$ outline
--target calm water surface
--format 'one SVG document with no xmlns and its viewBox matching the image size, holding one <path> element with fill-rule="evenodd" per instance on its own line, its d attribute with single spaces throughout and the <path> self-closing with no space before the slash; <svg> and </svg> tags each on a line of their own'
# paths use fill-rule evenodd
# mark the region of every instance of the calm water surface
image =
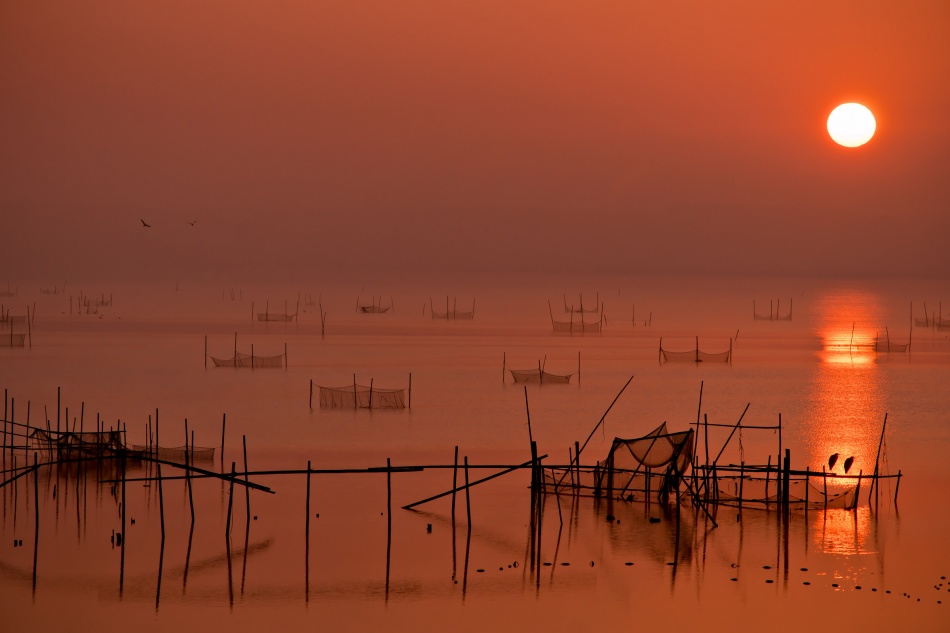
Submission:
<svg viewBox="0 0 950 633">
<path fill-rule="evenodd" d="M 243 470 L 245 439 L 249 470 L 364 468 L 392 465 L 452 465 L 455 449 L 473 465 L 517 464 L 529 459 L 529 429 L 547 463 L 566 463 L 575 441 L 583 443 L 628 380 L 632 379 L 584 450 L 584 464 L 604 458 L 613 437 L 639 437 L 665 421 L 672 430 L 685 430 L 702 414 L 711 423 L 734 424 L 749 405 L 742 424 L 774 427 L 781 415 L 783 447 L 790 449 L 793 467 L 820 470 L 832 453 L 854 457 L 853 471 L 873 472 L 886 416 L 881 471 L 905 476 L 881 485 L 877 505 L 869 505 L 864 490 L 858 511 L 793 512 L 786 531 L 775 513 L 719 507 L 712 520 L 694 509 L 618 502 L 609 521 L 605 502 L 565 495 L 544 498 L 540 568 L 530 564 L 530 501 L 527 472 L 514 472 L 471 489 L 471 530 L 463 495 L 458 496 L 454 526 L 450 496 L 408 511 L 399 507 L 452 488 L 452 468 L 393 474 L 390 542 L 385 473 L 313 475 L 307 545 L 306 475 L 253 476 L 275 493 L 230 491 L 220 480 L 194 479 L 194 528 L 184 480 L 126 483 L 127 532 L 124 548 L 111 543 L 122 522 L 114 466 L 47 467 L 4 488 L 0 544 L 0 604 L 4 630 L 167 630 L 179 626 L 235 631 L 281 628 L 469 630 L 588 630 L 594 627 L 668 626 L 671 620 L 713 631 L 839 626 L 859 630 L 948 630 L 950 623 L 947 450 L 950 445 L 950 331 L 913 327 L 911 353 L 874 353 L 875 336 L 901 344 L 911 339 L 911 301 L 917 316 L 938 311 L 949 284 L 923 281 L 878 283 L 759 280 L 557 279 L 520 277 L 498 284 L 234 288 L 169 286 L 83 288 L 90 296 L 113 295 L 113 306 L 77 316 L 78 288 L 61 296 L 27 291 L 4 299 L 15 315 L 36 307 L 32 349 L 0 348 L 0 385 L 8 391 L 8 418 L 41 427 L 57 425 L 57 388 L 61 388 L 60 426 L 124 426 L 131 443 L 142 443 L 158 417 L 161 445 L 183 445 L 186 419 L 198 445 L 219 447 L 209 470 Z M 398 388 L 412 386 L 411 411 L 329 411 L 309 406 L 309 387 L 352 385 L 354 373 L 361 384 Z M 779 452 L 776 431 L 747 429 L 729 438 L 729 428 L 711 427 L 707 447 L 725 463 L 765 463 Z M 565 320 L 564 302 L 577 303 L 581 292 L 586 307 L 601 300 L 606 321 L 603 336 L 553 335 L 550 320 Z M 255 371 L 205 367 L 205 336 L 210 355 L 228 358 L 237 349 L 262 355 L 288 353 L 287 369 Z M 733 364 L 659 364 L 660 336 L 666 350 L 734 350 Z M 561 374 L 576 372 L 569 385 L 515 386 L 502 370 L 538 367 Z M 461 311 L 476 302 L 474 322 L 431 321 L 428 297 L 443 310 L 447 291 Z M 301 296 L 297 323 L 252 323 L 252 311 L 294 312 Z M 395 304 L 390 314 L 360 315 L 355 306 L 376 297 Z M 792 321 L 753 321 L 753 299 L 760 314 L 775 300 Z M 33 459 L 31 451 L 4 452 L 4 470 Z M 326 335 L 322 337 L 317 305 L 307 305 L 308 294 L 327 311 Z M 133 465 L 129 479 L 156 474 Z M 498 469 L 472 469 L 472 480 Z M 226 538 L 229 505 L 234 521 Z"/>
</svg>

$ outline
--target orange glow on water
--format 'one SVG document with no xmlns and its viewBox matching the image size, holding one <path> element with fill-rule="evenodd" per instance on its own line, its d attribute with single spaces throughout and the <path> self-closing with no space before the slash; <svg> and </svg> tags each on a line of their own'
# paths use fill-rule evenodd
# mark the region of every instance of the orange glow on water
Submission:
<svg viewBox="0 0 950 633">
<path fill-rule="evenodd" d="M 872 474 L 874 469 L 885 408 L 881 375 L 876 362 L 874 343 L 881 312 L 875 296 L 858 291 L 847 290 L 830 293 L 819 300 L 819 333 L 823 342 L 821 361 L 815 368 L 810 391 L 810 410 L 804 424 L 804 442 L 808 452 L 808 467 L 819 471 L 823 468 L 839 477 L 845 476 L 845 465 L 849 467 L 847 475 Z M 856 480 L 849 477 L 828 484 L 837 488 L 855 486 Z"/>
</svg>

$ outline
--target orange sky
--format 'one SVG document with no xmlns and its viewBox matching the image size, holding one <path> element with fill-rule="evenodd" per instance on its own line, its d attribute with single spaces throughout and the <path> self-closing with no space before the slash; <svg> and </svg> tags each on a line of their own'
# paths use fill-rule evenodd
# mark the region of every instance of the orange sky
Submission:
<svg viewBox="0 0 950 633">
<path fill-rule="evenodd" d="M 414 274 L 541 270 L 601 273 L 707 273 L 948 276 L 950 255 L 950 4 L 946 0 L 644 1 L 479 0 L 321 1 L 163 0 L 159 2 L 29 0 L 0 3 L 0 207 L 4 218 L 0 281 L 199 277 L 227 281 L 250 274 L 330 279 L 348 272 Z M 853 100 L 867 104 L 878 118 L 878 135 L 863 149 L 840 149 L 826 136 L 824 121 L 835 104 Z"/>
</svg>

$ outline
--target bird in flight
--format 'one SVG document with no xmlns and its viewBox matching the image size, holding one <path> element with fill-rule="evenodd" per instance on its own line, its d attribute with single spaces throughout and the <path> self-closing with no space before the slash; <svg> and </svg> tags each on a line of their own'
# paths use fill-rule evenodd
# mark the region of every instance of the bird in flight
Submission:
<svg viewBox="0 0 950 633">
<path fill-rule="evenodd" d="M 191 226 L 193 227 L 196 224 L 197 220 L 193 221 L 188 221 L 187 223 Z"/>
<path fill-rule="evenodd" d="M 151 228 L 151 225 L 145 222 L 144 219 L 140 219 L 141 222 L 144 228 Z"/>
</svg>

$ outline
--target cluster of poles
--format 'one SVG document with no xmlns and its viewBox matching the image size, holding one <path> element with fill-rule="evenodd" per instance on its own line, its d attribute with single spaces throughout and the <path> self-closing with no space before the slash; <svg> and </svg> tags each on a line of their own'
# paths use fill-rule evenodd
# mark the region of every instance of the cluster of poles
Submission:
<svg viewBox="0 0 950 633">
<path fill-rule="evenodd" d="M 312 477 L 353 474 L 385 474 L 387 491 L 387 554 L 385 584 L 387 600 L 389 595 L 392 544 L 393 474 L 426 472 L 452 469 L 452 486 L 447 490 L 403 506 L 406 511 L 451 495 L 451 520 L 453 528 L 453 579 L 455 575 L 455 533 L 458 494 L 464 492 L 467 532 L 462 583 L 463 597 L 467 587 L 473 521 L 470 488 L 513 472 L 529 470 L 531 518 L 529 524 L 528 569 L 538 583 L 542 557 L 541 541 L 545 495 L 570 491 L 573 496 L 581 495 L 581 472 L 597 473 L 601 465 L 582 466 L 581 454 L 634 376 L 630 377 L 583 443 L 575 442 L 568 464 L 544 464 L 549 455 L 540 455 L 532 433 L 527 388 L 524 392 L 531 460 L 518 464 L 470 464 L 466 455 L 460 463 L 457 445 L 452 464 L 394 466 L 388 457 L 385 466 L 364 468 L 316 469 L 309 460 L 305 469 L 251 470 L 248 465 L 246 436 L 242 436 L 243 470 L 233 460 L 225 470 L 226 414 L 222 415 L 220 472 L 195 465 L 194 433 L 184 421 L 185 450 L 183 462 L 160 458 L 159 421 L 158 409 L 145 427 L 149 443 L 144 451 L 128 449 L 126 425 L 119 421 L 108 429 L 97 413 L 95 432 L 84 432 L 84 402 L 77 417 L 70 422 L 68 407 L 65 411 L 65 425 L 61 415 L 61 391 L 57 389 L 56 430 L 47 415 L 44 429 L 31 424 L 29 402 L 25 422 L 16 422 L 15 401 L 5 392 L 2 436 L 3 478 L 0 489 L 12 485 L 16 495 L 20 481 L 32 475 L 35 519 L 33 581 L 35 592 L 40 529 L 39 470 L 73 463 L 78 466 L 77 487 L 82 469 L 96 463 L 99 484 L 111 484 L 120 506 L 121 526 L 112 538 L 120 548 L 119 594 L 124 588 L 127 517 L 126 488 L 131 481 L 157 484 L 161 540 L 156 607 L 160 601 L 162 568 L 166 535 L 163 482 L 184 479 L 191 520 L 187 555 L 189 559 L 196 517 L 192 483 L 197 479 L 216 479 L 229 487 L 227 514 L 223 532 L 229 571 L 229 594 L 233 605 L 234 591 L 231 570 L 231 537 L 235 516 L 235 486 L 244 488 L 246 522 L 244 555 L 246 564 L 251 517 L 251 492 L 272 494 L 276 491 L 255 481 L 258 477 L 301 476 L 306 477 L 305 520 L 305 595 L 309 601 Z M 741 509 L 744 503 L 772 504 L 787 521 L 790 509 L 801 503 L 806 512 L 813 506 L 809 499 L 795 500 L 788 494 L 795 480 L 808 483 L 817 478 L 824 485 L 827 504 L 827 479 L 857 481 L 852 509 L 856 508 L 862 482 L 870 481 L 869 504 L 873 493 L 876 503 L 880 480 L 896 476 L 898 487 L 901 475 L 881 475 L 878 469 L 887 420 L 885 416 L 874 474 L 845 476 L 790 468 L 790 450 L 781 446 L 781 416 L 777 426 L 742 426 L 748 404 L 716 457 L 709 460 L 709 427 L 721 426 L 697 419 L 692 441 L 696 441 L 701 430 L 705 434 L 706 456 L 701 464 L 693 446 L 694 463 L 690 475 L 676 474 L 675 500 L 678 511 L 680 497 L 686 495 L 716 525 L 709 508 L 724 502 L 719 497 L 722 479 L 738 477 L 740 492 L 736 501 Z M 734 433 L 742 428 L 778 430 L 781 464 L 760 466 L 718 464 Z M 760 499 L 746 498 L 742 491 L 743 482 L 764 478 L 778 492 Z M 598 489 L 595 495 L 608 501 L 608 520 L 617 495 L 612 487 Z M 130 462 L 146 466 L 145 477 L 129 477 L 126 470 Z M 114 463 L 114 478 L 103 478 L 103 463 Z M 473 480 L 470 473 L 480 470 L 497 471 Z M 546 470 L 555 485 L 546 484 Z M 570 482 L 565 485 L 564 472 L 570 473 Z M 177 474 L 166 474 L 171 467 Z M 18 465 L 19 455 L 26 459 Z"/>
</svg>

